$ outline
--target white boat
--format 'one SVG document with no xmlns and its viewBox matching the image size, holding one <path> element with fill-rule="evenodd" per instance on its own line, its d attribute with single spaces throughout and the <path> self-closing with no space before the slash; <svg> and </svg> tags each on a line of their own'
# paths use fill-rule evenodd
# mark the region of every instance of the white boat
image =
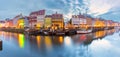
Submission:
<svg viewBox="0 0 120 57">
<path fill-rule="evenodd" d="M 91 30 L 77 30 L 78 35 L 80 33 L 86 34 L 87 33 L 91 33 L 92 32 L 92 28 Z"/>
</svg>

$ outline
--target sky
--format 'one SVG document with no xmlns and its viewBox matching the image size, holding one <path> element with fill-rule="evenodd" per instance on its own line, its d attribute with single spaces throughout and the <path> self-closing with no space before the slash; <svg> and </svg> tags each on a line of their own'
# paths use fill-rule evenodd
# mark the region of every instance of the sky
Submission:
<svg viewBox="0 0 120 57">
<path fill-rule="evenodd" d="M 36 11 L 39 10 L 44 9 L 46 10 L 46 14 L 51 14 L 56 12 L 57 11 L 59 13 L 64 14 L 64 18 L 67 20 L 70 19 L 73 14 L 78 14 L 80 13 L 84 14 L 86 13 L 94 17 L 99 17 L 103 18 L 107 20 L 111 20 L 118 21 L 120 22 L 120 4 L 119 6 L 120 0 L 0 0 L 0 20 L 3 20 L 7 18 L 12 18 L 16 16 L 17 15 L 22 13 L 24 15 L 28 16 L 32 11 Z"/>
</svg>

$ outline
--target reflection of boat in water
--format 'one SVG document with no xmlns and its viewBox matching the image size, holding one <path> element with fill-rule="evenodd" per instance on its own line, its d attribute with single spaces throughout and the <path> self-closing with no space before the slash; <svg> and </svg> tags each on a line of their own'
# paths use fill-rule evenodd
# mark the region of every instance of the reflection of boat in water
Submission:
<svg viewBox="0 0 120 57">
<path fill-rule="evenodd" d="M 91 33 L 92 31 L 92 29 L 88 30 L 77 30 L 78 35 L 80 33 Z"/>
</svg>

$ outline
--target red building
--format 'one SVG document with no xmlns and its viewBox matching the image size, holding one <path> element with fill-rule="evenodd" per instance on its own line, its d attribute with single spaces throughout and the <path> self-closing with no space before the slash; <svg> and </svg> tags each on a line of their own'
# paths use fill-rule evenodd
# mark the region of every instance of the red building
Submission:
<svg viewBox="0 0 120 57">
<path fill-rule="evenodd" d="M 40 11 L 35 11 L 30 13 L 30 16 L 36 16 L 41 15 L 45 15 L 45 10 L 38 10 Z"/>
<path fill-rule="evenodd" d="M 12 28 L 13 26 L 13 20 L 11 19 L 6 19 L 5 22 L 5 27 L 7 27 Z"/>
</svg>

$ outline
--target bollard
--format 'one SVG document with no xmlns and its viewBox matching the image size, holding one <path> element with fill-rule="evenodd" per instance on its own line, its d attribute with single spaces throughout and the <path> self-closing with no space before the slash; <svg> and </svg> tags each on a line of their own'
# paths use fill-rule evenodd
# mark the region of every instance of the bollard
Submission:
<svg viewBox="0 0 120 57">
<path fill-rule="evenodd" d="M 2 40 L 0 40 L 0 52 L 2 49 Z"/>
</svg>

